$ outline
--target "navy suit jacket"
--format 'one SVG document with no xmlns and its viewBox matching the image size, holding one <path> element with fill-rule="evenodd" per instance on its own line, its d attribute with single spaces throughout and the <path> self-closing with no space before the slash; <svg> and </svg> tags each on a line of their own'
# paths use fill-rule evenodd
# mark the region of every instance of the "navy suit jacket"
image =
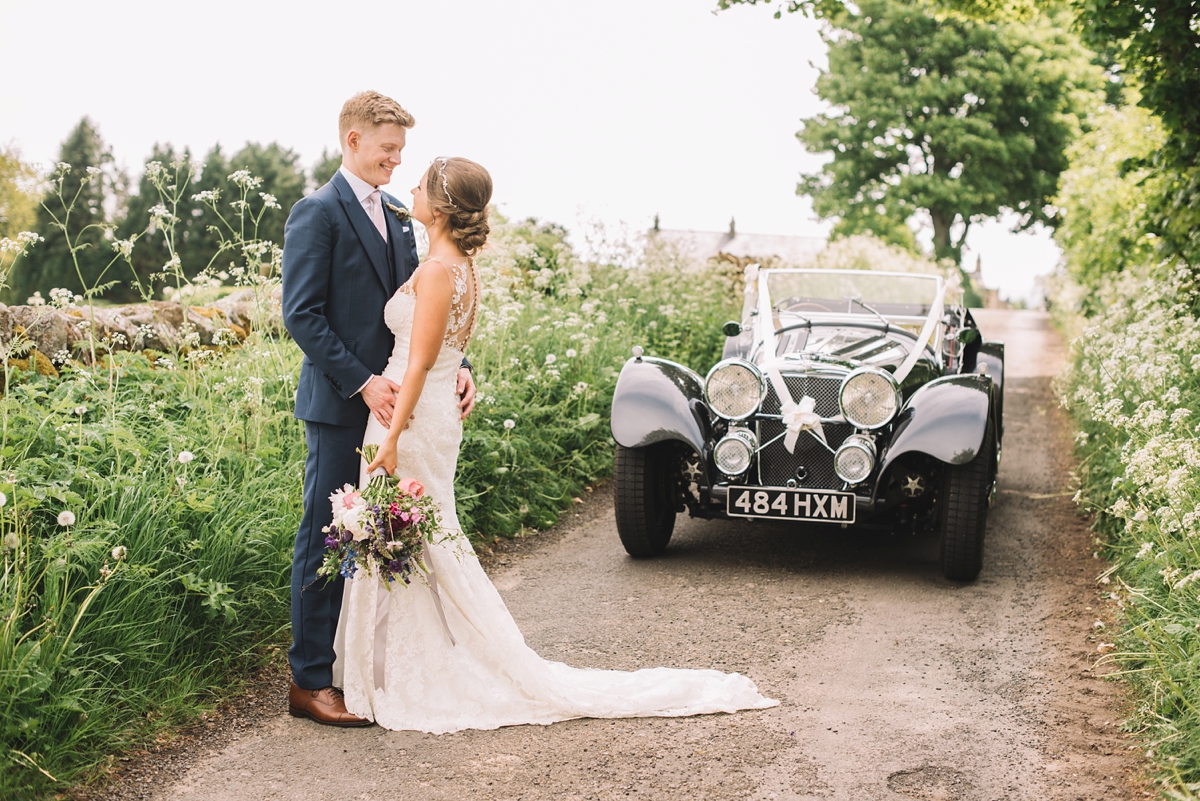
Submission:
<svg viewBox="0 0 1200 801">
<path fill-rule="evenodd" d="M 392 254 L 342 174 L 336 172 L 331 181 L 294 204 L 286 224 L 282 266 L 282 311 L 285 326 L 304 353 L 296 399 L 295 417 L 304 421 L 365 428 L 370 411 L 360 395 L 353 395 L 374 375 L 381 374 L 394 347 L 394 337 L 384 321 L 383 308 L 399 286 L 408 280 L 419 264 L 412 222 L 402 222 L 385 206 L 385 216 Z M 403 207 L 398 200 L 384 192 L 384 203 Z"/>
</svg>

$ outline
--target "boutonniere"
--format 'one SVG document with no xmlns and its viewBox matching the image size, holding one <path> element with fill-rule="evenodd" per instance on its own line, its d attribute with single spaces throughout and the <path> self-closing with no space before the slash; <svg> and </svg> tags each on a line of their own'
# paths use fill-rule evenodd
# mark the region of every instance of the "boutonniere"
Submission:
<svg viewBox="0 0 1200 801">
<path fill-rule="evenodd" d="M 387 202 L 388 209 L 393 212 L 393 213 L 400 222 L 408 222 L 411 218 L 411 216 L 408 209 Z"/>
</svg>

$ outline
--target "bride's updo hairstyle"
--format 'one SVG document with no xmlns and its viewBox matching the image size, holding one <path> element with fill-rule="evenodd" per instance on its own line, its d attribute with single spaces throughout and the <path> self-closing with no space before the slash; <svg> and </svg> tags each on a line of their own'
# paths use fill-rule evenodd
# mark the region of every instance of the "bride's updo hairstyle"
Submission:
<svg viewBox="0 0 1200 801">
<path fill-rule="evenodd" d="M 444 158 L 434 159 L 425 176 L 426 194 L 431 211 L 446 216 L 448 231 L 458 247 L 469 257 L 474 257 L 485 244 L 489 234 L 488 209 L 492 193 L 492 181 L 488 172 L 480 165 L 467 159 L 458 157 Z"/>
</svg>

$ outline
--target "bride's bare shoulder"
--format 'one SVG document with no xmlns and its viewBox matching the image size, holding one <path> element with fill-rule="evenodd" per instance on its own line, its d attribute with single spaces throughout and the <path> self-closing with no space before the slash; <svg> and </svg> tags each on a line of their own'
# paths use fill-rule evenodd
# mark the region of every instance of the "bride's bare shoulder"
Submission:
<svg viewBox="0 0 1200 801">
<path fill-rule="evenodd" d="M 448 295 L 452 293 L 454 282 L 452 268 L 436 258 L 430 258 L 420 264 L 410 280 L 415 291 L 419 293 L 423 288 L 434 292 L 439 295 L 444 293 Z"/>
</svg>

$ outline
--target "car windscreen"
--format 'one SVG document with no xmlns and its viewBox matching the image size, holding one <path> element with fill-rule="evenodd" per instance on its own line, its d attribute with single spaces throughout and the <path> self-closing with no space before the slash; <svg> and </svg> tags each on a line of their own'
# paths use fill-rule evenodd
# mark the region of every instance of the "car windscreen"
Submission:
<svg viewBox="0 0 1200 801">
<path fill-rule="evenodd" d="M 927 316 L 935 300 L 938 286 L 936 277 L 928 275 L 895 275 L 875 273 L 868 271 L 839 272 L 825 271 L 797 272 L 770 271 L 767 278 L 772 307 L 777 311 L 790 311 L 800 315 L 828 313 L 894 316 Z"/>
</svg>

